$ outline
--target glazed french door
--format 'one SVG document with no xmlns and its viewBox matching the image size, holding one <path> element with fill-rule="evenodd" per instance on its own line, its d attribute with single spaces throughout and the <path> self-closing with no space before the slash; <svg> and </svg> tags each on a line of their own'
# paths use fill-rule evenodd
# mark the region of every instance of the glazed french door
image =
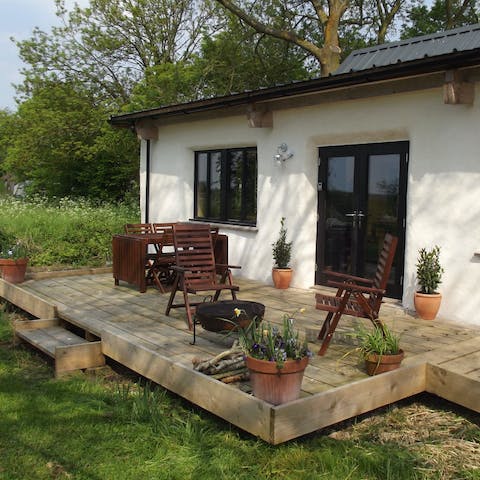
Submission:
<svg viewBox="0 0 480 480">
<path fill-rule="evenodd" d="M 390 233 L 399 237 L 397 252 L 388 286 L 387 296 L 400 298 L 402 290 L 405 236 L 405 221 L 408 154 L 408 142 L 394 142 L 390 143 L 357 145 L 323 148 L 319 148 L 317 254 L 316 263 L 316 283 L 321 285 L 325 282 L 323 270 L 332 270 L 370 278 L 374 275 L 379 253 L 385 233 Z"/>
</svg>

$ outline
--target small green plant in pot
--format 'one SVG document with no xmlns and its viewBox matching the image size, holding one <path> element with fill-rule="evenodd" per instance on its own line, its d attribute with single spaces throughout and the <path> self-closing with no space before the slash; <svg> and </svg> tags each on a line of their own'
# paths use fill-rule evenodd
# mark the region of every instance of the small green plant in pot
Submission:
<svg viewBox="0 0 480 480">
<path fill-rule="evenodd" d="M 0 260 L 1 278 L 11 283 L 20 283 L 24 281 L 25 277 L 28 260 L 28 242 L 18 239 L 2 230 L 0 230 Z"/>
<path fill-rule="evenodd" d="M 275 287 L 276 288 L 285 289 L 289 287 L 293 272 L 289 265 L 290 264 L 291 256 L 292 242 L 287 242 L 287 230 L 285 226 L 285 217 L 281 217 L 281 226 L 278 239 L 272 245 L 272 250 L 274 262 L 274 266 L 272 270 L 272 277 Z"/>
<path fill-rule="evenodd" d="M 420 318 L 427 320 L 434 320 L 441 305 L 441 294 L 437 291 L 438 287 L 441 282 L 442 274 L 445 272 L 440 263 L 440 246 L 434 246 L 430 251 L 425 248 L 420 249 L 416 266 L 417 270 L 417 281 L 420 289 L 415 292 L 414 302 L 417 313 Z"/>
<path fill-rule="evenodd" d="M 360 324 L 356 328 L 354 336 L 359 341 L 359 345 L 358 349 L 365 361 L 366 368 L 368 375 L 374 375 L 397 369 L 404 357 L 404 353 L 400 346 L 400 336 L 395 333 L 385 324 L 375 326 L 370 330 Z"/>
</svg>

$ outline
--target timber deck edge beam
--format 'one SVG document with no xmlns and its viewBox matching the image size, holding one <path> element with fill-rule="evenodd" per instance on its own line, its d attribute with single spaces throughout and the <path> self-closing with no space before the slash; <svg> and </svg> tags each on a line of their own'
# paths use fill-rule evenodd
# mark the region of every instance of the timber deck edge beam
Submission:
<svg viewBox="0 0 480 480">
<path fill-rule="evenodd" d="M 23 289 L 19 286 L 10 283 L 0 278 L 0 296 L 6 300 L 29 313 L 38 318 L 57 318 L 57 307 L 38 296 Z"/>
<path fill-rule="evenodd" d="M 272 443 L 278 444 L 373 410 L 425 391 L 426 383 L 426 363 L 402 367 L 397 370 L 370 377 L 318 394 L 279 406 L 274 408 Z M 309 414 L 305 415 L 306 410 Z"/>
<path fill-rule="evenodd" d="M 455 372 L 448 368 L 444 368 L 437 365 L 428 364 L 427 371 L 427 380 L 426 391 L 476 412 L 480 413 L 480 384 L 478 379 L 472 378 L 465 374 Z"/>
</svg>

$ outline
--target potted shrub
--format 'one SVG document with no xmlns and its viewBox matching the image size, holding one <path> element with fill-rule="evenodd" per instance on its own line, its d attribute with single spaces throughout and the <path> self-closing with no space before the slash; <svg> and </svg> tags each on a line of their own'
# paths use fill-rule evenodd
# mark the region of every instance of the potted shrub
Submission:
<svg viewBox="0 0 480 480">
<path fill-rule="evenodd" d="M 420 290 L 415 292 L 414 299 L 415 308 L 420 318 L 427 320 L 434 320 L 440 307 L 441 299 L 441 295 L 437 290 L 438 286 L 441 282 L 441 278 L 444 271 L 439 261 L 440 251 L 440 247 L 436 246 L 429 251 L 424 248 L 420 249 L 417 264 L 417 280 Z"/>
<path fill-rule="evenodd" d="M 26 243 L 0 230 L 0 262 L 1 278 L 11 283 L 20 283 L 24 281 L 25 277 L 28 260 L 28 255 Z"/>
<path fill-rule="evenodd" d="M 288 288 L 290 284 L 293 272 L 289 265 L 291 258 L 291 254 L 292 242 L 287 242 L 287 230 L 285 227 L 285 217 L 282 217 L 281 222 L 281 226 L 278 240 L 272 244 L 273 252 L 274 266 L 272 270 L 272 277 L 275 288 L 284 289 Z"/>
<path fill-rule="evenodd" d="M 385 323 L 383 326 L 375 326 L 370 330 L 361 325 L 358 326 L 354 335 L 359 341 L 359 345 L 358 349 L 362 357 L 365 361 L 366 370 L 369 375 L 374 375 L 397 369 L 400 365 L 404 357 L 404 353 L 400 346 L 400 337 L 391 330 Z"/>
<path fill-rule="evenodd" d="M 306 340 L 300 338 L 299 332 L 294 329 L 294 316 L 285 314 L 281 326 L 273 325 L 269 323 L 260 325 L 253 321 L 246 329 L 240 329 L 239 336 L 240 344 L 245 355 L 245 362 L 249 371 L 253 395 L 275 405 L 277 405 L 294 400 L 299 397 L 304 371 L 308 364 L 311 353 L 308 349 Z"/>
</svg>

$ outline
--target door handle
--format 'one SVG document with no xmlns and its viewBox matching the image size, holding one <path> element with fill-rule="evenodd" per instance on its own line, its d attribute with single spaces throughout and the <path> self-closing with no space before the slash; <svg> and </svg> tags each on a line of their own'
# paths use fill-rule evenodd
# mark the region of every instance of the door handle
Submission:
<svg viewBox="0 0 480 480">
<path fill-rule="evenodd" d="M 353 219 L 353 226 L 361 228 L 362 226 L 362 218 L 367 216 L 361 211 L 359 211 L 355 210 L 354 212 L 345 214 L 345 216 L 350 217 Z"/>
<path fill-rule="evenodd" d="M 367 216 L 361 211 L 358 211 L 357 214 L 357 220 L 358 228 L 362 228 L 362 218 Z"/>
<path fill-rule="evenodd" d="M 357 217 L 358 213 L 356 209 L 354 212 L 348 213 L 344 215 L 347 217 L 351 217 L 352 221 L 352 225 L 354 229 L 357 227 L 357 223 L 358 215 Z"/>
</svg>

